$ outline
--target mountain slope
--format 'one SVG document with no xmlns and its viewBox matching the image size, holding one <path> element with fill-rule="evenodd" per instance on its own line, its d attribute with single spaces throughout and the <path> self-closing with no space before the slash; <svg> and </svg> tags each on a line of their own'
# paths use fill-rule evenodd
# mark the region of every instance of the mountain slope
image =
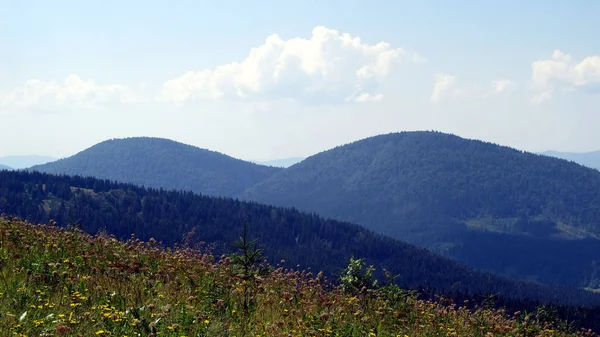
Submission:
<svg viewBox="0 0 600 337">
<path fill-rule="evenodd" d="M 600 151 L 596 151 L 579 153 L 566 152 L 552 151 L 545 151 L 540 154 L 553 157 L 575 162 L 581 165 L 600 170 Z"/>
<path fill-rule="evenodd" d="M 0 164 L 0 170 L 12 170 L 12 168 L 6 165 L 4 165 Z"/>
<path fill-rule="evenodd" d="M 43 165 L 33 166 L 31 170 L 56 174 L 81 175 L 132 183 L 149 187 L 187 190 L 210 195 L 232 196 L 279 171 L 279 168 L 262 166 L 236 159 L 217 152 L 207 150 L 165 139 L 158 138 L 140 137 L 108 140 L 95 145 L 71 157 Z"/>
<path fill-rule="evenodd" d="M 280 206 L 292 206 L 336 219 L 358 223 L 373 230 L 444 254 L 467 264 L 512 277 L 547 283 L 600 287 L 600 185 L 600 172 L 567 161 L 523 152 L 510 148 L 436 132 L 403 132 L 372 137 L 319 153 L 290 168 L 278 173 L 242 194 L 243 198 Z"/>
<path fill-rule="evenodd" d="M 286 209 L 222 198 L 209 197 L 187 192 L 155 190 L 90 178 L 56 176 L 35 172 L 0 171 L 0 213 L 7 213 L 35 223 L 47 223 L 53 218 L 60 226 L 79 223 L 88 234 L 104 229 L 120 238 L 129 238 L 132 232 L 142 240 L 156 239 L 170 245 L 192 238 L 209 244 L 213 243 L 216 256 L 231 250 L 230 243 L 240 235 L 243 221 L 247 219 L 250 236 L 260 239 L 260 244 L 272 264 L 284 258 L 291 267 L 297 264 L 335 276 L 346 266 L 349 258 L 354 255 L 365 259 L 379 270 L 386 268 L 395 274 L 400 274 L 399 284 L 413 288 L 425 285 L 435 290 L 443 290 L 451 296 L 459 293 L 478 294 L 493 292 L 508 298 L 525 298 L 560 303 L 600 304 L 600 294 L 563 287 L 552 287 L 514 281 L 477 271 L 413 246 L 371 232 L 357 225 L 322 219 L 317 216 Z"/>
<path fill-rule="evenodd" d="M 54 157 L 49 156 L 31 155 L 15 155 L 13 156 L 8 156 L 0 157 L 0 164 L 8 166 L 14 169 L 22 169 L 31 167 L 31 166 L 43 164 L 51 162 L 59 159 Z"/>
</svg>

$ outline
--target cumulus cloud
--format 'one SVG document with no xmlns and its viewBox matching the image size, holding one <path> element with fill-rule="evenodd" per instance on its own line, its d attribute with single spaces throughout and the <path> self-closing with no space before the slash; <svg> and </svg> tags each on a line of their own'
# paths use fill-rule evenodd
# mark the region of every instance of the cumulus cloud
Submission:
<svg viewBox="0 0 600 337">
<path fill-rule="evenodd" d="M 490 91 L 494 94 L 499 94 L 501 93 L 513 91 L 516 87 L 516 83 L 510 80 L 506 79 L 499 79 L 501 80 L 496 80 L 492 81 Z"/>
<path fill-rule="evenodd" d="M 444 99 L 450 98 L 455 96 L 459 94 L 458 84 L 457 77 L 449 74 L 441 73 L 440 74 L 436 74 L 434 78 L 435 82 L 433 92 L 430 98 L 431 102 L 438 102 Z"/>
<path fill-rule="evenodd" d="M 378 101 L 384 96 L 378 91 L 382 79 L 390 75 L 396 65 L 404 61 L 419 63 L 426 61 L 415 52 L 399 48 L 394 48 L 387 43 L 367 44 L 357 37 L 321 26 L 317 26 L 313 29 L 311 38 L 295 38 L 284 40 L 276 34 L 267 37 L 264 44 L 252 49 L 244 60 L 200 71 L 190 71 L 176 78 L 166 81 L 158 100 L 179 103 L 194 99 L 264 100 L 279 99 L 293 99 L 304 104 Z"/>
<path fill-rule="evenodd" d="M 534 88 L 539 92 L 531 99 L 535 103 L 539 103 L 549 100 L 556 91 L 572 91 L 579 90 L 597 92 L 600 87 L 600 56 L 590 56 L 585 58 L 578 63 L 573 60 L 572 56 L 559 50 L 555 50 L 552 55 L 551 59 L 533 61 L 532 66 L 532 81 Z"/>
<path fill-rule="evenodd" d="M 89 79 L 85 80 L 77 75 L 72 74 L 67 77 L 64 83 L 48 82 L 36 79 L 32 79 L 25 82 L 23 86 L 17 88 L 7 93 L 0 93 L 0 107 L 9 108 L 24 108 L 38 106 L 50 106 L 54 105 L 63 106 L 90 107 L 113 102 L 130 103 L 136 101 L 136 97 L 131 89 L 122 85 L 100 85 Z"/>
</svg>

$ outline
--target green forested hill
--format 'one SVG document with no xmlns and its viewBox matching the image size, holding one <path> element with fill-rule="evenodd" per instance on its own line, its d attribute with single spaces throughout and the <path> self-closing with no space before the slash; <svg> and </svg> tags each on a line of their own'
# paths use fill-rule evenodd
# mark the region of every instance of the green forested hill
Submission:
<svg viewBox="0 0 600 337">
<path fill-rule="evenodd" d="M 337 219 L 358 223 L 373 230 L 447 255 L 467 264 L 513 277 L 543 282 L 600 288 L 600 172 L 567 161 L 520 151 L 511 148 L 437 132 L 403 132 L 372 137 L 323 152 L 308 158 L 296 165 L 278 173 L 245 192 L 242 197 L 264 203 L 294 207 Z"/>
<path fill-rule="evenodd" d="M 68 224 L 80 224 L 85 231 L 93 233 L 103 229 L 121 238 L 127 238 L 133 233 L 142 240 L 154 238 L 170 245 L 180 242 L 185 236 L 213 245 L 216 256 L 231 249 L 230 243 L 240 235 L 243 221 L 248 220 L 250 236 L 258 238 L 272 264 L 284 259 L 291 267 L 297 264 L 335 276 L 345 267 L 351 256 L 364 258 L 380 271 L 385 268 L 399 275 L 398 284 L 414 288 L 424 287 L 454 296 L 458 294 L 497 294 L 506 298 L 524 298 L 559 303 L 600 304 L 600 294 L 563 287 L 553 287 L 510 280 L 474 270 L 411 245 L 373 233 L 360 226 L 321 218 L 314 214 L 301 213 L 293 210 L 222 198 L 203 196 L 189 192 L 149 189 L 92 178 L 56 176 L 35 172 L 0 171 L 0 212 L 20 217 L 34 223 L 48 223 L 52 218 L 61 226 Z"/>
<path fill-rule="evenodd" d="M 263 166 L 230 157 L 220 153 L 199 148 L 166 139 L 145 137 L 108 140 L 95 145 L 71 157 L 42 165 L 33 166 L 31 170 L 57 174 L 89 176 L 137 184 L 149 187 L 185 190 L 206 194 L 222 196 L 231 196 L 236 194 L 277 172 L 281 168 Z"/>
</svg>

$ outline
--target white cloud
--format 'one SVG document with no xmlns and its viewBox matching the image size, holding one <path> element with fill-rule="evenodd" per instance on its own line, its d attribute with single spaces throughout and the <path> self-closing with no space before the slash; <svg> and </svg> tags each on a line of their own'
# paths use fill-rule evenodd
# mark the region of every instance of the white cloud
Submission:
<svg viewBox="0 0 600 337">
<path fill-rule="evenodd" d="M 489 98 L 490 96 L 508 92 L 515 90 L 516 86 L 516 83 L 510 80 L 506 79 L 493 80 L 488 90 L 480 85 L 465 86 L 460 84 L 457 77 L 453 75 L 445 73 L 439 73 L 434 76 L 434 86 L 432 95 L 430 97 L 431 102 L 437 103 L 443 100 L 458 98 Z"/>
<path fill-rule="evenodd" d="M 178 77 L 165 82 L 158 100 L 179 103 L 194 99 L 266 100 L 291 98 L 301 103 L 308 104 L 375 101 L 382 99 L 382 94 L 378 92 L 381 80 L 390 75 L 395 65 L 405 60 L 414 63 L 420 63 L 426 61 L 416 53 L 400 48 L 392 48 L 388 43 L 382 42 L 372 45 L 362 42 L 360 38 L 321 26 L 313 28 L 311 39 L 295 38 L 283 40 L 276 34 L 267 37 L 263 45 L 251 49 L 245 60 L 199 71 L 190 71 Z"/>
<path fill-rule="evenodd" d="M 496 94 L 513 91 L 516 87 L 516 83 L 510 80 L 506 79 L 499 79 L 501 80 L 496 80 L 492 81 L 491 86 L 491 93 Z"/>
<path fill-rule="evenodd" d="M 438 102 L 444 99 L 450 98 L 458 95 L 459 91 L 457 87 L 458 83 L 456 76 L 448 74 L 441 73 L 434 76 L 435 82 L 433 92 L 430 98 L 431 102 Z"/>
<path fill-rule="evenodd" d="M 77 75 L 72 74 L 67 77 L 64 83 L 48 82 L 36 79 L 32 79 L 25 82 L 23 86 L 17 88 L 7 93 L 0 93 L 0 108 L 26 108 L 40 106 L 64 106 L 91 107 L 112 102 L 131 103 L 137 101 L 136 97 L 131 89 L 122 85 L 99 85 L 90 79 L 84 80 Z"/>
<path fill-rule="evenodd" d="M 600 56 L 588 56 L 578 63 L 574 62 L 572 56 L 559 50 L 555 50 L 552 55 L 551 59 L 533 61 L 532 66 L 532 81 L 534 88 L 540 92 L 531 99 L 535 103 L 540 103 L 550 99 L 556 90 L 564 91 L 585 90 L 594 92 L 598 92 L 600 85 Z"/>
</svg>

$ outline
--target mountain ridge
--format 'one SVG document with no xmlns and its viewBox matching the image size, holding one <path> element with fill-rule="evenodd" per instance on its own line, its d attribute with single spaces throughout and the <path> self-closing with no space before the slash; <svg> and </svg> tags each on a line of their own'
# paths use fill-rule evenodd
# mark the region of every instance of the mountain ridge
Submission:
<svg viewBox="0 0 600 337">
<path fill-rule="evenodd" d="M 13 155 L 11 156 L 6 156 L 0 157 L 0 164 L 8 166 L 14 169 L 25 169 L 35 165 L 43 164 L 57 160 L 57 158 L 51 156 L 33 155 Z"/>
</svg>

